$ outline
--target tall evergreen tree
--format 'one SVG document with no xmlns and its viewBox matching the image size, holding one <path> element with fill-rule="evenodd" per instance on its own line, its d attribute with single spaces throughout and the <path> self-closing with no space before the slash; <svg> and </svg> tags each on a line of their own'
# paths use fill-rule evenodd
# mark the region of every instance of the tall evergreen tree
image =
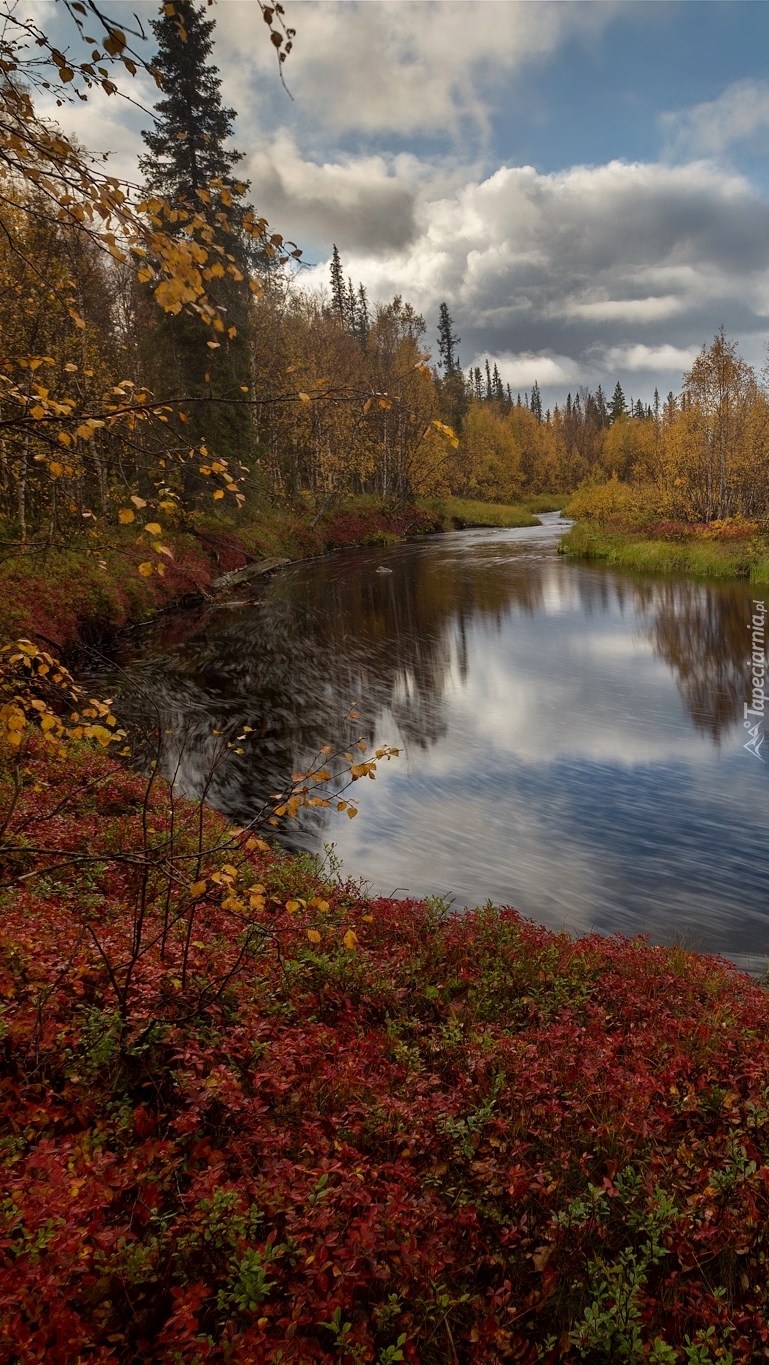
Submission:
<svg viewBox="0 0 769 1365">
<path fill-rule="evenodd" d="M 599 383 L 594 397 L 596 414 L 600 427 L 604 428 L 609 425 L 609 415 L 604 392 L 600 383 Z"/>
<path fill-rule="evenodd" d="M 141 134 L 150 154 L 139 159 L 148 190 L 175 200 L 190 200 L 195 194 L 197 209 L 204 207 L 195 192 L 207 189 L 213 179 L 232 183 L 231 170 L 243 158 L 241 153 L 225 145 L 233 130 L 236 110 L 222 107 L 218 69 L 207 61 L 213 49 L 212 34 L 216 23 L 204 17 L 205 9 L 197 10 L 191 0 L 174 0 L 151 25 L 159 46 L 153 64 L 160 74 L 164 97 L 155 105 L 155 128 Z"/>
<path fill-rule="evenodd" d="M 357 332 L 359 339 L 364 346 L 367 342 L 370 328 L 370 320 L 367 295 L 364 285 L 360 282 L 357 297 Z"/>
<path fill-rule="evenodd" d="M 461 340 L 453 331 L 453 322 L 446 303 L 442 302 L 439 309 L 438 334 L 437 338 L 439 357 L 446 377 L 452 376 L 459 367 L 459 360 L 455 353 L 457 347 Z"/>
<path fill-rule="evenodd" d="M 489 361 L 487 356 L 485 363 L 486 385 L 486 391 L 485 396 L 487 400 L 491 400 L 493 395 L 492 379 Z"/>
<path fill-rule="evenodd" d="M 610 421 L 613 423 L 627 414 L 627 406 L 625 396 L 619 381 L 617 381 L 609 408 Z"/>
<path fill-rule="evenodd" d="M 538 383 L 535 379 L 531 397 L 531 410 L 538 422 L 541 422 L 543 413 L 541 395 Z"/>
<path fill-rule="evenodd" d="M 346 321 L 347 305 L 343 268 L 337 245 L 333 244 L 332 258 L 330 267 L 332 306 L 343 325 Z"/>
<path fill-rule="evenodd" d="M 154 127 L 141 133 L 149 152 L 139 160 L 148 192 L 193 208 L 207 219 L 212 231 L 208 249 L 213 262 L 219 253 L 221 277 L 211 281 L 210 291 L 225 310 L 231 328 L 215 337 L 216 345 L 206 346 L 201 322 L 182 313 L 156 320 L 147 339 L 149 364 L 157 388 L 170 388 L 191 396 L 237 394 L 250 386 L 249 332 L 251 301 L 246 274 L 255 261 L 251 239 L 240 229 L 246 208 L 231 172 L 243 155 L 227 145 L 236 111 L 222 106 L 218 70 L 210 61 L 214 23 L 190 0 L 174 0 L 151 25 L 159 46 L 153 62 L 162 80 L 163 95 L 156 105 Z M 195 405 L 184 434 L 208 441 L 212 451 L 231 459 L 244 458 L 253 442 L 253 427 L 247 407 L 213 405 L 202 418 L 203 405 Z"/>
</svg>

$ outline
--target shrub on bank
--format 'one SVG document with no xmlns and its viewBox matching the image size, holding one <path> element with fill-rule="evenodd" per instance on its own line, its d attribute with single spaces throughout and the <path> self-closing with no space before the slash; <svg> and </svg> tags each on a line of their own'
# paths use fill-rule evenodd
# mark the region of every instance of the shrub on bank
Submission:
<svg viewBox="0 0 769 1365">
<path fill-rule="evenodd" d="M 60 650 L 101 640 L 131 622 L 146 619 L 159 609 L 207 593 L 216 577 L 256 559 L 279 557 L 296 560 L 320 555 L 337 548 L 393 543 L 403 538 L 450 529 L 452 523 L 432 507 L 420 504 L 395 507 L 374 498 L 358 498 L 321 512 L 299 505 L 243 513 L 238 517 L 195 517 L 191 526 L 170 525 L 163 530 L 164 553 L 154 556 L 151 573 L 145 578 L 138 568 L 152 551 L 139 521 L 130 530 L 113 529 L 107 542 L 96 543 L 88 536 L 65 547 L 32 543 L 0 564 L 0 640 L 40 636 Z"/>
<path fill-rule="evenodd" d="M 703 528 L 677 523 L 647 529 L 642 533 L 631 527 L 612 524 L 606 530 L 587 520 L 578 522 L 561 540 L 558 552 L 581 559 L 605 563 L 610 566 L 633 571 L 721 578 L 744 578 L 757 585 L 769 583 L 769 544 L 764 536 L 748 537 L 740 532 L 731 535 L 705 534 Z"/>
<path fill-rule="evenodd" d="M 190 866 L 197 918 L 176 924 L 161 951 L 165 905 L 140 850 L 160 856 L 172 836 L 169 797 L 157 783 L 145 805 L 144 783 L 101 757 L 72 749 L 65 763 L 35 753 L 13 822 L 16 852 L 3 854 L 1 923 L 3 1231 L 0 1242 L 0 1359 L 9 1362 L 327 1362 L 623 1362 L 749 1362 L 766 1354 L 769 1184 L 769 1001 L 762 988 L 722 962 L 622 938 L 571 940 L 494 907 L 454 916 L 440 902 L 366 899 L 355 885 L 326 882 L 307 861 L 236 842 Z M 131 915 L 141 891 L 148 950 L 137 964 L 130 1009 L 118 1010 L 109 969 L 129 955 Z M 226 977 L 250 933 L 248 970 Z M 5 761 L 0 794 L 7 811 L 14 766 Z M 215 848 L 223 823 L 209 812 L 204 818 Z M 178 967 L 186 933 L 189 958 L 186 980 Z"/>
</svg>

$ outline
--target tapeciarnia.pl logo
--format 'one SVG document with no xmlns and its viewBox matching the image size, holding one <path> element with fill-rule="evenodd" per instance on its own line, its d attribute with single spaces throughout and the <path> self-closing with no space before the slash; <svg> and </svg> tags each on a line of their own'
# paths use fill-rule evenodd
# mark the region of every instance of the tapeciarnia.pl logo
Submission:
<svg viewBox="0 0 769 1365">
<path fill-rule="evenodd" d="M 752 648 L 750 661 L 751 671 L 751 701 L 744 704 L 744 726 L 748 731 L 750 737 L 743 747 L 764 763 L 760 750 L 765 737 L 764 733 L 766 662 L 765 639 L 765 629 L 766 607 L 763 601 L 754 600 L 752 604 L 754 610 L 748 628 L 751 633 Z"/>
</svg>

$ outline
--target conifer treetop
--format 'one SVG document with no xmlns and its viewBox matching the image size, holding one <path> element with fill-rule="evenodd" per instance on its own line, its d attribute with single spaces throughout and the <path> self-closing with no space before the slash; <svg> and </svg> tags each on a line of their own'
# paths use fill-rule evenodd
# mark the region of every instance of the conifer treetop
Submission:
<svg viewBox="0 0 769 1365">
<path fill-rule="evenodd" d="M 149 191 L 173 200 L 186 199 L 208 189 L 212 181 L 232 182 L 231 170 L 242 158 L 242 153 L 225 145 L 232 132 L 237 111 L 222 106 L 220 80 L 217 67 L 208 61 L 213 48 L 212 35 L 215 24 L 190 0 L 174 0 L 151 25 L 160 47 L 153 63 L 161 79 L 164 97 L 156 104 L 155 129 L 142 131 L 142 137 L 150 153 L 139 160 Z"/>
</svg>

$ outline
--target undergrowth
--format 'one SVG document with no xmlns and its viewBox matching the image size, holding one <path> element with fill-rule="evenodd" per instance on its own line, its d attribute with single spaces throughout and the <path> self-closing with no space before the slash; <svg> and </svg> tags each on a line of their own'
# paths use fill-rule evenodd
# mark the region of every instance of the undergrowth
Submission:
<svg viewBox="0 0 769 1365">
<path fill-rule="evenodd" d="M 234 833 L 209 811 L 189 848 L 193 917 L 169 919 L 150 858 L 187 834 L 183 802 L 123 771 L 107 757 L 73 747 L 65 760 L 31 751 L 14 817 L 15 847 L 0 869 L 0 990 L 2 1030 L 2 1232 L 0 1236 L 0 1359 L 4 1362 L 322 1363 L 568 1362 L 741 1363 L 763 1358 L 768 1345 L 769 1001 L 763 990 L 726 963 L 618 937 L 571 940 L 492 907 L 456 916 L 440 901 L 366 899 L 356 885 L 324 881 L 317 868 Z M 130 1006 L 121 1015 L 108 968 L 130 955 L 131 912 L 141 878 L 145 950 L 136 963 Z M 13 764 L 4 758 L 0 775 L 3 809 L 13 789 Z M 230 972 L 247 942 L 248 970 Z M 54 844 L 69 857 L 43 855 Z"/>
</svg>

